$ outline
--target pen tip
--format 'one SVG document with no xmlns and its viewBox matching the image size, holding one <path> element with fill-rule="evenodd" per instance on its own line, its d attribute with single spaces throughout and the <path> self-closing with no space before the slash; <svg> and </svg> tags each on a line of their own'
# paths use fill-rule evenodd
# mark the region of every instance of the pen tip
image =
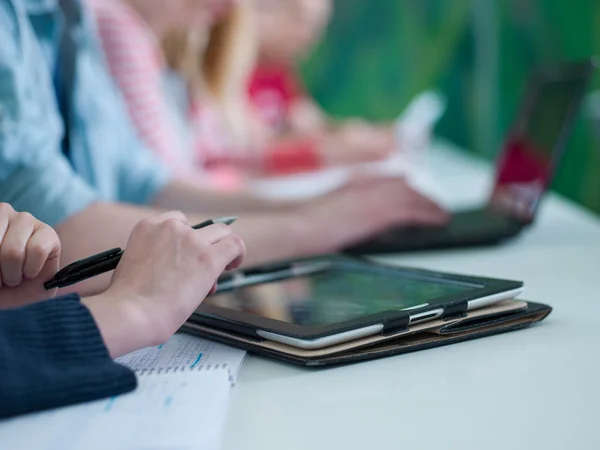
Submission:
<svg viewBox="0 0 600 450">
<path fill-rule="evenodd" d="M 229 217 L 225 217 L 217 219 L 214 220 L 214 223 L 222 223 L 228 225 L 230 225 L 235 222 L 238 218 L 239 217 L 233 216 Z"/>
</svg>

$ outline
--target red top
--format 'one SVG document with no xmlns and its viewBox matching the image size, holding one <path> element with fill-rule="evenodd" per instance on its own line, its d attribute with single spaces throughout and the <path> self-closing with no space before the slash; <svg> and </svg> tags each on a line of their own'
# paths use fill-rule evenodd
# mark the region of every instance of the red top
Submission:
<svg viewBox="0 0 600 450">
<path fill-rule="evenodd" d="M 291 107 L 294 102 L 305 95 L 303 87 L 294 70 L 288 66 L 282 65 L 271 65 L 269 66 L 258 66 L 249 79 L 248 92 L 250 102 L 262 122 L 275 132 L 279 132 L 283 130 L 289 117 Z M 322 167 L 322 162 L 315 142 L 309 138 L 298 138 L 276 145 L 269 148 L 265 160 L 265 169 L 268 173 L 279 174 L 287 174 L 314 170 Z"/>
<path fill-rule="evenodd" d="M 304 91 L 301 82 L 297 77 L 293 69 L 283 65 L 277 66 L 269 66 L 257 67 L 251 76 L 249 81 L 248 92 L 250 100 L 262 120 L 271 127 L 276 130 L 281 130 L 287 120 L 292 103 L 299 98 L 304 96 Z"/>
</svg>

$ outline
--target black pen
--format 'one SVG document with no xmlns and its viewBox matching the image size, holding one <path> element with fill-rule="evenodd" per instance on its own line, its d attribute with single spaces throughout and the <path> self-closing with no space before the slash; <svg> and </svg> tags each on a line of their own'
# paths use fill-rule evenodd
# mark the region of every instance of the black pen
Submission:
<svg viewBox="0 0 600 450">
<path fill-rule="evenodd" d="M 92 277 L 114 270 L 117 266 L 124 252 L 121 248 L 115 248 L 78 261 L 68 265 L 62 269 L 50 280 L 44 283 L 45 290 L 48 290 L 70 286 Z M 217 219 L 205 221 L 192 227 L 196 230 L 218 223 L 229 225 L 236 221 L 238 217 L 226 217 Z"/>
</svg>

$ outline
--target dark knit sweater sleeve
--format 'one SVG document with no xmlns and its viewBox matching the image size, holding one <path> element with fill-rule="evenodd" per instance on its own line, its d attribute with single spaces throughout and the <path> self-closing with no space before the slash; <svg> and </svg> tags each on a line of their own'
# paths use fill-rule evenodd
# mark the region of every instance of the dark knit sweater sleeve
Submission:
<svg viewBox="0 0 600 450">
<path fill-rule="evenodd" d="M 77 294 L 62 297 L 15 309 L 0 310 L 0 419 L 18 415 L 112 396 L 133 390 L 136 386 L 136 378 L 132 371 L 114 362 L 110 356 L 94 320 L 89 311 L 81 302 Z"/>
</svg>

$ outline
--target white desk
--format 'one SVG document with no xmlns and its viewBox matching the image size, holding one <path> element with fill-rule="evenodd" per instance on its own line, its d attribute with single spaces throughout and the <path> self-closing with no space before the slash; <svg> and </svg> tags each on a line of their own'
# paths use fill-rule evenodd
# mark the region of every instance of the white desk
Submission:
<svg viewBox="0 0 600 450">
<path fill-rule="evenodd" d="M 366 449 L 545 449 L 600 449 L 600 221 L 596 217 L 552 194 L 544 204 L 537 224 L 518 239 L 495 248 L 410 254 L 386 259 L 393 262 L 442 270 L 520 279 L 526 282 L 526 299 L 549 303 L 556 309 L 541 325 L 526 330 L 440 348 L 348 366 L 317 370 L 300 368 L 257 357 L 251 357 L 234 392 L 224 442 L 225 450 Z M 433 151 L 432 169 L 444 191 L 440 198 L 450 204 L 470 203 L 484 196 L 490 171 L 486 165 L 442 149 Z"/>
</svg>

